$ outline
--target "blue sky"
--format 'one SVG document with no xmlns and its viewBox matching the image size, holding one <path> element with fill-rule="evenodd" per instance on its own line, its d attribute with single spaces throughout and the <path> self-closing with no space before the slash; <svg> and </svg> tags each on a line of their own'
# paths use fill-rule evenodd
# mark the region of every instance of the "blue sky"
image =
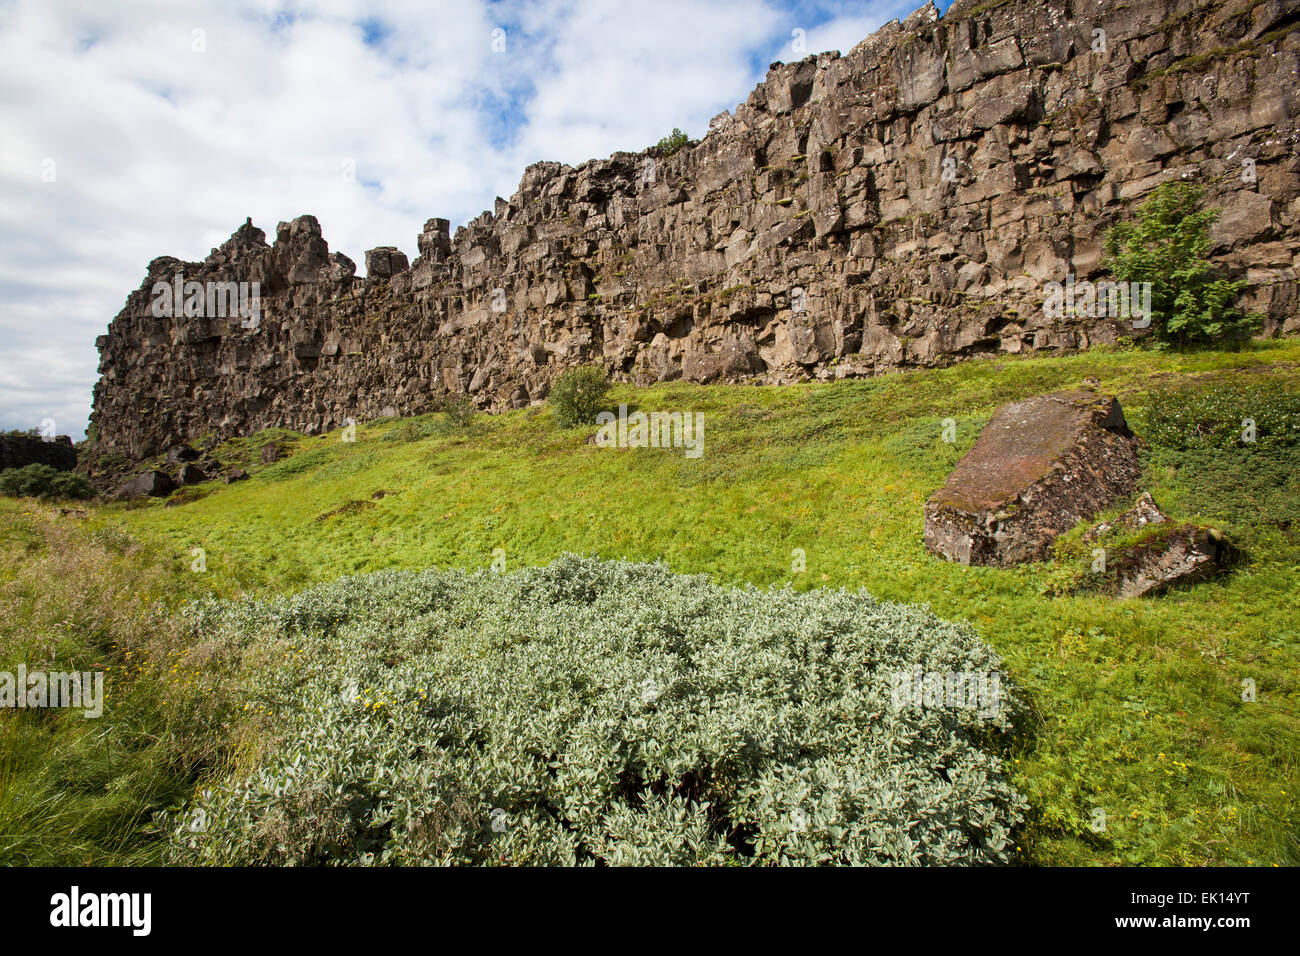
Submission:
<svg viewBox="0 0 1300 956">
<path fill-rule="evenodd" d="M 575 163 L 621 150 L 640 150 L 677 127 L 698 139 L 712 116 L 743 101 L 773 61 L 800 59 L 791 39 L 800 29 L 808 52 L 849 49 L 879 26 L 920 6 L 915 0 L 852 3 L 824 0 L 659 0 L 655 3 L 576 0 L 401 2 L 394 0 L 143 2 L 121 7 L 89 0 L 10 0 L 0 11 L 0 358 L 0 430 L 35 427 L 48 416 L 75 439 L 83 436 L 99 361 L 93 344 L 159 254 L 200 260 L 249 217 L 272 236 L 277 222 L 310 212 L 320 219 L 326 241 L 361 264 L 366 248 L 395 244 L 414 258 L 416 237 L 425 219 L 440 215 L 459 225 L 513 193 L 524 167 L 540 159 Z"/>
</svg>

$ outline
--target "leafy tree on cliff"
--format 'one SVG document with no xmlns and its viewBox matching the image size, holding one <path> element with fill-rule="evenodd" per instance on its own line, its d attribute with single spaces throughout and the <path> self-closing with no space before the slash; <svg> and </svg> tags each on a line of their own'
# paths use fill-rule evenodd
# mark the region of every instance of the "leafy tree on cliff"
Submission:
<svg viewBox="0 0 1300 956">
<path fill-rule="evenodd" d="M 1246 337 L 1259 319 L 1247 315 L 1233 305 L 1246 283 L 1217 277 L 1206 257 L 1210 247 L 1209 228 L 1218 218 L 1219 210 L 1201 207 L 1205 188 L 1181 181 L 1171 181 L 1158 186 L 1138 208 L 1136 221 L 1119 223 L 1106 234 L 1107 265 L 1120 282 L 1151 282 L 1151 316 L 1156 337 L 1183 346 L 1208 342 L 1227 337 Z"/>
</svg>

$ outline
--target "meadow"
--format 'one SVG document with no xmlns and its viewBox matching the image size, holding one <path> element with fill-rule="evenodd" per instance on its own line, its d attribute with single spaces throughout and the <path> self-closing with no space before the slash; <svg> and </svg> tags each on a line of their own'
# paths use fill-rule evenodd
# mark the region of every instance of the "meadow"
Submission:
<svg viewBox="0 0 1300 956">
<path fill-rule="evenodd" d="M 274 431 L 230 441 L 216 455 L 247 466 L 250 480 L 182 489 L 168 503 L 64 505 L 0 498 L 0 668 L 25 658 L 107 671 L 110 707 L 98 722 L 66 714 L 0 715 L 0 861 L 46 863 L 155 862 L 164 842 L 156 811 L 174 809 L 235 767 L 253 766 L 277 732 L 275 715 L 251 709 L 242 689 L 249 662 L 191 642 L 177 620 L 183 605 L 196 599 L 287 595 L 349 575 L 389 570 L 518 568 L 548 565 L 564 554 L 664 563 L 673 572 L 706 574 L 715 584 L 865 590 L 879 600 L 924 605 L 942 618 L 969 623 L 1002 660 L 1029 710 L 1028 726 L 1006 754 L 1012 784 L 1028 801 L 1027 819 L 1015 835 L 1014 860 L 1033 865 L 1295 865 L 1300 863 L 1300 707 L 1300 445 L 1237 446 L 1169 441 L 1144 448 L 1145 486 L 1170 517 L 1220 527 L 1245 555 L 1231 574 L 1154 598 L 1120 601 L 1079 587 L 1091 559 L 1077 532 L 1062 537 L 1054 560 L 1010 569 L 970 568 L 942 561 L 922 546 L 922 507 L 1001 403 L 1096 378 L 1119 399 L 1139 436 L 1155 395 L 1165 389 L 1207 395 L 1246 383 L 1294 395 L 1300 388 L 1300 342 L 1269 340 L 1234 351 L 1171 352 L 1106 348 L 1057 358 L 1000 358 L 866 379 L 784 386 L 617 385 L 608 399 L 640 410 L 695 411 L 704 419 L 703 455 L 692 460 L 679 449 L 597 448 L 593 427 L 558 429 L 546 406 L 458 422 L 443 414 L 363 423 L 349 442 L 341 432 L 309 437 Z M 260 450 L 274 440 L 290 454 L 263 466 Z M 948 418 L 956 422 L 955 442 L 942 438 Z M 1242 699 L 1246 679 L 1258 689 L 1254 701 Z"/>
</svg>

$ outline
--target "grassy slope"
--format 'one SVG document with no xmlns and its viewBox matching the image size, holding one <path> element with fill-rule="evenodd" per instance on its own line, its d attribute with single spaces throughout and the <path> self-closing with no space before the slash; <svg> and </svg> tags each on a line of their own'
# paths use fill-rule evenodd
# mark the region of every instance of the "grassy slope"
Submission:
<svg viewBox="0 0 1300 956">
<path fill-rule="evenodd" d="M 124 527 L 169 555 L 183 593 L 297 589 L 307 583 L 386 567 L 483 566 L 502 548 L 508 566 L 545 563 L 563 551 L 664 561 L 676 571 L 709 572 L 722 582 L 865 588 L 882 598 L 929 604 L 942 615 L 971 620 L 1003 657 L 1038 709 L 1037 737 L 1017 757 L 1015 783 L 1030 798 L 1036 816 L 1022 837 L 1021 858 L 1033 863 L 1300 863 L 1295 788 L 1300 785 L 1297 704 L 1300 535 L 1260 520 L 1227 527 L 1250 545 L 1250 563 L 1231 577 L 1154 600 L 1121 602 L 1095 596 L 1048 596 L 1079 557 L 1011 570 L 970 569 L 937 560 L 921 546 L 921 507 L 1001 402 L 1099 377 L 1105 389 L 1118 393 L 1140 432 L 1142 406 L 1152 386 L 1184 384 L 1190 376 L 1277 376 L 1300 382 L 1300 343 L 1286 341 L 1239 352 L 1182 355 L 1099 351 L 1058 359 L 998 360 L 826 385 L 617 388 L 611 397 L 647 410 L 695 410 L 705 415 L 704 456 L 693 461 L 675 450 L 598 448 L 587 442 L 592 429 L 556 431 L 548 411 L 478 418 L 468 433 L 448 429 L 416 441 L 385 440 L 406 423 L 386 422 L 360 427 L 354 445 L 334 434 L 300 441 L 293 457 L 179 507 L 105 508 L 90 524 Z M 1223 523 L 1211 500 L 1158 460 L 1151 469 L 1151 491 L 1172 516 Z M 207 574 L 189 573 L 191 547 L 206 549 Z M 951 416 L 959 424 L 956 444 L 941 441 L 942 421 Z M 1257 703 L 1240 700 L 1244 676 L 1259 684 Z M 806 551 L 807 572 L 792 573 L 793 549 Z M 1091 830 L 1094 807 L 1106 812 L 1106 832 Z M 353 501 L 370 503 L 318 520 Z"/>
</svg>

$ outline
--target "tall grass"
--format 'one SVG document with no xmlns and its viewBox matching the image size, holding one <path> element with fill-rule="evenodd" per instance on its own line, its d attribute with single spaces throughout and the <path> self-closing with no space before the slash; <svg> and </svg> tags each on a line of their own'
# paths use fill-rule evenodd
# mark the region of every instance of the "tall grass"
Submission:
<svg viewBox="0 0 1300 956">
<path fill-rule="evenodd" d="M 177 562 L 113 527 L 97 528 L 78 512 L 28 501 L 0 503 L 0 546 L 7 556 L 0 577 L 0 668 L 13 673 L 21 663 L 30 670 L 104 672 L 103 717 L 87 719 L 78 710 L 0 711 L 0 864 L 61 865 L 152 862 L 158 856 L 152 813 L 185 799 L 204 770 L 222 765 L 231 729 L 224 725 L 225 674 L 204 657 L 204 648 L 184 647 L 170 613 L 186 595 L 186 580 L 177 572 Z"/>
</svg>

